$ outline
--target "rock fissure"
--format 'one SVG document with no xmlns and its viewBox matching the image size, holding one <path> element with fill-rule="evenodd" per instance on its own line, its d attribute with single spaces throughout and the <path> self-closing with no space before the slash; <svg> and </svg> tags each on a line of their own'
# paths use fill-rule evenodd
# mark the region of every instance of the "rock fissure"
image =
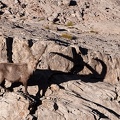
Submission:
<svg viewBox="0 0 120 120">
<path fill-rule="evenodd" d="M 12 92 L 5 92 L 10 89 L 4 90 L 0 85 L 0 120 L 11 120 L 15 119 L 20 120 L 84 120 L 92 119 L 91 120 L 109 119 L 114 120 L 120 119 L 120 114 L 119 110 L 120 104 L 120 61 L 119 63 L 120 55 L 120 11 L 119 7 L 120 3 L 119 0 L 106 0 L 102 1 L 94 0 L 89 1 L 83 0 L 58 0 L 60 1 L 52 0 L 44 0 L 40 1 L 36 0 L 1 0 L 0 3 L 0 63 L 6 62 L 5 63 L 11 62 L 19 64 L 26 63 L 29 65 L 33 58 L 38 59 L 38 55 L 42 54 L 38 61 L 37 67 L 33 75 L 31 75 L 27 85 L 28 87 L 29 97 L 21 93 L 24 89 L 23 85 L 16 83 L 11 85 Z M 9 83 L 5 82 L 5 87 L 9 88 Z M 24 44 L 28 46 L 28 50 L 24 45 Z M 0 80 L 2 75 L 0 71 Z"/>
</svg>

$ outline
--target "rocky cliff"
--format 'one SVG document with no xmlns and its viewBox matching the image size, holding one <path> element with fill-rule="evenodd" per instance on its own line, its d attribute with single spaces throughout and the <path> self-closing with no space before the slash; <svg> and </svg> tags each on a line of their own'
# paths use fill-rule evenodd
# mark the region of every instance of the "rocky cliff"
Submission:
<svg viewBox="0 0 120 120">
<path fill-rule="evenodd" d="M 7 92 L 0 86 L 0 120 L 72 120 L 88 120 L 86 119 L 95 120 L 116 120 L 120 119 L 120 114 L 119 110 L 120 104 L 120 54 L 120 13 L 119 0 L 90 0 L 49 0 L 0 0 L 0 62 L 27 63 L 27 60 L 31 54 L 22 46 L 26 44 L 36 59 L 42 52 L 45 46 L 47 46 L 39 61 L 37 68 L 33 75 L 30 78 L 28 84 L 28 91 L 30 96 L 23 95 L 23 85 L 19 84 L 15 84 L 12 92 Z M 5 85 L 8 89 L 11 85 L 6 79 Z"/>
</svg>

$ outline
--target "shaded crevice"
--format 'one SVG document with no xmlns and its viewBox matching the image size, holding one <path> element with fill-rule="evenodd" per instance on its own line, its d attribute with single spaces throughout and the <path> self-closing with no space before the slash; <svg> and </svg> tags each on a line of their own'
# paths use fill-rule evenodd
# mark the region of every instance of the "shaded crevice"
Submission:
<svg viewBox="0 0 120 120">
<path fill-rule="evenodd" d="M 30 100 L 28 109 L 31 115 L 34 115 L 37 109 L 37 107 L 41 105 L 42 103 L 40 99 L 36 96 L 29 95 L 31 96 L 28 97 L 33 99 L 31 100 Z"/>
<path fill-rule="evenodd" d="M 1 8 L 2 9 L 7 7 L 7 5 L 2 2 L 1 0 L 0 3 L 2 5 Z"/>
<path fill-rule="evenodd" d="M 90 8 L 90 3 L 89 2 L 85 2 L 85 6 L 87 8 L 85 9 Z"/>
<path fill-rule="evenodd" d="M 109 117 L 99 111 L 98 110 L 86 105 L 84 105 L 91 109 L 93 114 L 98 116 L 100 118 L 97 120 L 100 120 L 102 118 L 109 119 Z"/>
<path fill-rule="evenodd" d="M 59 107 L 58 107 L 57 103 L 54 103 L 54 109 L 55 111 L 58 110 Z"/>
<path fill-rule="evenodd" d="M 81 8 L 81 12 L 82 20 L 84 20 L 84 16 L 85 12 L 84 8 Z"/>
<path fill-rule="evenodd" d="M 54 20 L 53 18 L 53 23 L 55 23 L 59 21 L 59 18 L 55 18 Z"/>
<path fill-rule="evenodd" d="M 12 37 L 8 37 L 7 39 L 6 37 L 6 44 L 7 50 L 6 48 L 7 52 L 7 58 L 8 62 L 13 63 L 12 58 L 12 53 L 13 55 L 12 50 L 13 38 Z"/>
<path fill-rule="evenodd" d="M 71 0 L 69 4 L 69 6 L 76 6 L 77 4 L 77 2 L 75 0 Z"/>
<path fill-rule="evenodd" d="M 5 13 L 2 11 L 0 11 L 0 15 L 3 15 Z"/>
<path fill-rule="evenodd" d="M 28 41 L 28 46 L 31 48 L 33 45 L 33 40 L 31 39 L 29 40 Z"/>
<path fill-rule="evenodd" d="M 120 81 L 120 78 L 118 77 L 117 76 L 117 80 Z"/>
<path fill-rule="evenodd" d="M 20 5 L 21 3 L 21 1 L 19 0 L 17 0 Z"/>
<path fill-rule="evenodd" d="M 53 38 L 49 38 L 46 40 L 50 41 L 54 41 L 56 44 L 61 45 L 67 47 L 71 44 L 70 43 L 65 41 Z"/>
</svg>

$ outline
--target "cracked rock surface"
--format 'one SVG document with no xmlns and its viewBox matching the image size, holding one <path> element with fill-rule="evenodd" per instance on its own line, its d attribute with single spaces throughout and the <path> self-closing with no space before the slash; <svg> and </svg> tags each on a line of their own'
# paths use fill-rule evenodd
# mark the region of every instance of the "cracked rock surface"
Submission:
<svg viewBox="0 0 120 120">
<path fill-rule="evenodd" d="M 29 66 L 29 62 L 31 59 L 31 52 L 35 59 L 37 59 L 39 54 L 43 53 L 39 60 L 36 70 L 30 78 L 28 82 L 28 93 L 31 95 L 27 95 L 22 92 L 25 87 L 21 84 L 17 83 L 14 85 L 11 83 L 6 80 L 4 85 L 8 88 L 13 85 L 13 91 L 8 91 L 9 89 L 3 89 L 0 85 L 0 120 L 89 120 L 120 120 L 120 51 L 120 1 L 118 0 L 67 0 L 2 0 L 0 2 L 0 63 L 6 62 L 21 63 L 27 63 Z M 25 44 L 28 47 L 24 47 Z M 29 49 L 29 53 L 27 49 Z"/>
</svg>

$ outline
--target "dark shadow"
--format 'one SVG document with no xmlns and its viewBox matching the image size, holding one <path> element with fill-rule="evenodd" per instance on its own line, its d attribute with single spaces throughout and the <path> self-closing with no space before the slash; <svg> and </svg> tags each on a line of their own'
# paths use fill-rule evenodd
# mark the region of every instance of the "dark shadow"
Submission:
<svg viewBox="0 0 120 120">
<path fill-rule="evenodd" d="M 76 6 L 77 4 L 77 2 L 75 0 L 71 0 L 69 4 L 69 6 Z"/>
<path fill-rule="evenodd" d="M 13 92 L 13 88 L 18 87 L 23 84 L 19 82 L 15 82 L 11 84 L 11 86 L 7 88 L 9 91 Z"/>
<path fill-rule="evenodd" d="M 49 70 L 40 70 L 38 68 L 30 78 L 28 81 L 28 86 L 33 86 L 37 85 L 38 87 L 38 91 L 36 95 L 37 98 L 40 98 L 45 95 L 45 93 L 49 85 L 48 82 L 48 78 L 52 75 L 53 71 Z M 40 95 L 41 89 L 42 91 L 42 95 Z"/>
<path fill-rule="evenodd" d="M 102 66 L 102 70 L 100 74 L 95 70 L 88 64 L 83 61 L 83 59 L 80 54 L 77 53 L 75 48 L 72 48 L 73 58 L 68 56 L 61 53 L 56 52 L 52 52 L 50 53 L 58 55 L 60 56 L 72 62 L 73 62 L 74 65 L 73 66 L 69 72 L 69 73 L 74 74 L 76 74 L 83 70 L 85 66 L 92 72 L 92 74 L 86 75 L 78 75 L 76 76 L 80 76 L 84 79 L 81 79 L 85 82 L 94 82 L 103 81 L 103 79 L 104 79 L 107 72 L 107 67 L 105 63 L 101 60 L 97 58 L 93 59 L 95 60 L 101 64 Z M 83 55 L 86 55 L 88 51 L 89 50 L 79 47 L 80 50 Z M 92 78 L 93 80 L 90 79 Z M 89 79 L 86 79 L 87 78 Z"/>
<path fill-rule="evenodd" d="M 5 13 L 2 11 L 0 11 L 0 15 L 3 15 Z"/>
<path fill-rule="evenodd" d="M 7 5 L 2 2 L 1 0 L 0 3 L 2 5 L 1 8 L 2 9 L 7 7 Z"/>
<path fill-rule="evenodd" d="M 89 81 L 89 82 L 98 82 L 98 81 L 103 81 L 104 78 L 105 78 L 107 72 L 107 67 L 106 64 L 102 60 L 98 59 L 99 58 L 93 59 L 95 60 L 98 62 L 102 65 L 102 70 L 100 74 L 95 70 L 89 64 L 85 63 L 85 66 L 93 73 L 88 75 L 81 75 L 81 77 L 85 77 L 85 76 L 87 77 L 90 78 L 89 80 L 86 81 L 85 79 L 84 82 L 88 82 Z M 90 80 L 90 81 L 89 80 Z"/>
<path fill-rule="evenodd" d="M 72 62 L 73 62 L 74 66 L 73 64 L 73 68 L 70 69 L 72 70 L 68 71 L 73 74 L 77 74 L 79 72 L 83 70 L 84 66 L 85 65 L 82 57 L 78 54 L 77 55 L 76 49 L 72 47 L 73 58 L 68 56 L 61 53 L 55 52 L 51 52 L 52 54 L 56 54 Z"/>
<path fill-rule="evenodd" d="M 70 43 L 65 41 L 53 38 L 48 38 L 47 41 L 54 41 L 56 44 L 61 45 L 67 47 L 71 44 Z"/>
<path fill-rule="evenodd" d="M 8 37 L 7 39 L 6 37 L 6 41 L 7 51 L 7 58 L 8 62 L 13 63 L 12 58 L 12 50 L 13 38 L 12 37 Z"/>
<path fill-rule="evenodd" d="M 38 91 L 36 95 L 39 98 L 45 95 L 45 93 L 49 85 L 50 86 L 52 84 L 56 84 L 61 87 L 60 88 L 64 89 L 64 87 L 60 86 L 61 83 L 66 82 L 72 80 L 82 80 L 84 82 L 89 82 L 93 83 L 98 82 L 103 80 L 106 74 L 107 68 L 105 64 L 102 60 L 96 59 L 96 60 L 100 62 L 102 66 L 102 70 L 100 74 L 94 70 L 91 66 L 86 63 L 82 63 L 92 72 L 92 74 L 84 75 L 73 74 L 74 73 L 68 72 L 69 73 L 59 71 L 47 70 L 48 69 L 44 70 L 41 70 L 37 69 L 34 74 L 33 74 L 29 80 L 28 84 L 29 86 L 33 86 L 37 85 L 38 87 Z M 83 64 L 82 67 L 82 68 L 77 69 L 80 70 L 84 68 Z M 40 95 L 40 91 L 42 90 L 42 95 Z M 67 57 L 69 58 L 68 55 Z M 82 66 L 78 66 L 80 67 Z"/>
<path fill-rule="evenodd" d="M 82 55 L 87 55 L 88 53 L 88 49 L 87 48 L 79 47 L 80 52 L 81 50 Z"/>
<path fill-rule="evenodd" d="M 82 20 L 84 20 L 85 9 L 83 8 L 81 8 L 81 12 Z"/>
<path fill-rule="evenodd" d="M 56 104 L 55 102 L 53 106 L 55 111 L 58 110 L 59 106 L 58 108 L 57 102 Z"/>
<path fill-rule="evenodd" d="M 67 31 L 67 30 L 63 28 L 64 29 L 60 28 L 57 28 L 57 31 Z"/>
<path fill-rule="evenodd" d="M 73 59 L 72 57 L 73 61 L 73 65 L 74 63 L 73 68 L 71 68 L 70 72 L 73 74 L 77 74 L 78 73 L 84 69 L 84 62 L 82 56 L 81 58 L 81 54 L 80 56 L 76 51 L 76 49 L 72 47 Z"/>
<path fill-rule="evenodd" d="M 13 29 L 16 28 L 25 29 L 23 27 L 17 24 L 13 23 L 12 29 L 13 27 Z"/>
<path fill-rule="evenodd" d="M 107 71 L 107 67 L 105 63 L 101 60 L 97 58 L 95 60 L 101 64 L 102 68 L 102 70 L 100 74 L 95 70 L 88 64 L 84 62 L 82 57 L 80 56 L 82 55 L 77 53 L 75 48 L 72 48 L 73 58 L 68 56 L 61 53 L 56 52 L 52 52 L 51 54 L 55 54 L 60 56 L 72 62 L 73 62 L 74 65 L 68 73 L 66 72 L 56 71 L 45 69 L 47 70 L 39 70 L 38 68 L 30 78 L 28 84 L 29 85 L 37 85 L 38 87 L 38 93 L 35 95 L 39 98 L 43 96 L 44 96 L 45 93 L 49 85 L 50 86 L 51 84 L 55 84 L 60 85 L 61 83 L 66 82 L 72 80 L 81 80 L 85 82 L 89 82 L 93 83 L 101 81 L 103 81 L 103 80 L 105 77 Z M 86 74 L 82 75 L 78 75 L 79 72 L 83 70 L 85 66 L 91 71 L 91 74 L 85 75 Z M 88 51 L 87 49 L 81 48 L 80 48 L 83 54 L 86 55 Z M 42 90 L 43 91 L 41 96 L 40 94 L 41 89 Z M 61 87 L 62 89 L 62 86 Z"/>
<path fill-rule="evenodd" d="M 76 36 L 72 36 L 72 40 L 76 40 L 78 38 Z"/>
<path fill-rule="evenodd" d="M 59 18 L 54 18 L 53 21 L 54 24 L 59 21 Z"/>
<path fill-rule="evenodd" d="M 27 100 L 28 98 L 30 102 L 29 103 L 29 107 L 28 108 L 30 112 L 31 115 L 35 114 L 36 111 L 38 106 L 42 104 L 41 100 L 39 100 L 41 99 L 35 96 L 31 95 L 29 96 L 27 96 Z"/>
<path fill-rule="evenodd" d="M 93 114 L 96 114 L 97 116 L 99 116 L 98 120 L 100 120 L 101 118 L 109 119 L 109 117 L 107 117 L 107 116 L 96 109 L 92 108 L 93 107 L 87 106 L 88 108 L 90 108 L 92 111 Z M 86 106 L 86 105 L 85 105 Z"/>
<path fill-rule="evenodd" d="M 32 47 L 33 45 L 33 40 L 31 38 L 29 41 L 28 39 L 28 43 L 29 47 Z"/>
</svg>

